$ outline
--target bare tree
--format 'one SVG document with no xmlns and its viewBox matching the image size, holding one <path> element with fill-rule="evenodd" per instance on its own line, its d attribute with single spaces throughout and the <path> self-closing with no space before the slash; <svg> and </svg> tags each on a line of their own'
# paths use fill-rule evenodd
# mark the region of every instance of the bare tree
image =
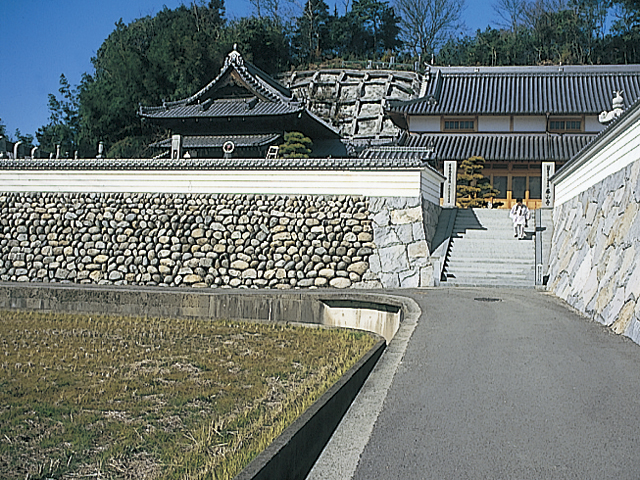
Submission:
<svg viewBox="0 0 640 480">
<path fill-rule="evenodd" d="M 559 12 L 567 8 L 567 4 L 566 0 L 534 0 L 527 4 L 525 12 L 525 23 L 528 28 L 535 28 L 537 20 L 541 18 L 546 14 Z"/>
<path fill-rule="evenodd" d="M 528 6 L 527 0 L 497 0 L 493 3 L 492 7 L 494 11 L 498 16 L 498 21 L 495 23 L 500 27 L 507 29 L 514 33 L 521 27 L 525 25 Z"/>
<path fill-rule="evenodd" d="M 465 7 L 465 0 L 395 0 L 395 6 L 396 12 L 401 19 L 402 36 L 405 44 L 411 48 L 416 56 L 420 58 L 427 58 L 438 50 L 451 36 L 457 29 L 462 28 L 461 15 Z"/>
<path fill-rule="evenodd" d="M 253 6 L 257 17 L 261 18 L 264 17 L 270 17 L 278 21 L 282 19 L 287 14 L 289 9 L 282 7 L 286 0 L 249 0 Z"/>
</svg>

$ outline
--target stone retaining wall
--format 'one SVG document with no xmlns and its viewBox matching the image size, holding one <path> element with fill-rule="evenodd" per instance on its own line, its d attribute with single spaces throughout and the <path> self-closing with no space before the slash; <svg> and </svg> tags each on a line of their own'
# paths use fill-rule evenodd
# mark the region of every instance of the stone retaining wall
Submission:
<svg viewBox="0 0 640 480">
<path fill-rule="evenodd" d="M 548 288 L 581 312 L 640 343 L 640 214 L 640 162 L 636 161 L 554 209 L 554 230 Z"/>
<path fill-rule="evenodd" d="M 0 193 L 0 281 L 163 286 L 273 288 L 372 288 L 433 285 L 429 272 L 428 232 L 437 221 L 438 206 L 424 207 L 424 211 L 436 218 L 425 218 L 421 199 L 392 199 L 351 196 L 293 196 L 188 194 L 62 193 Z"/>
<path fill-rule="evenodd" d="M 441 207 L 426 201 L 414 197 L 386 198 L 379 197 L 370 201 L 370 207 L 373 229 L 377 250 L 370 258 L 371 272 L 378 277 L 381 284 L 388 288 L 401 287 L 421 287 L 434 285 L 434 268 L 430 258 L 431 244 L 437 225 Z"/>
</svg>

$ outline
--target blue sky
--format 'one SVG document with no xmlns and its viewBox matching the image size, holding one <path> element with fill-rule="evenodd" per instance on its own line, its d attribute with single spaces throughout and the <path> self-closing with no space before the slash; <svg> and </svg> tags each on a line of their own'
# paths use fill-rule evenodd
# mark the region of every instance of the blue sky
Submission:
<svg viewBox="0 0 640 480">
<path fill-rule="evenodd" d="M 79 83 L 84 72 L 92 72 L 91 60 L 104 40 L 112 31 L 116 22 L 121 18 L 126 23 L 143 16 L 155 14 L 165 6 L 172 8 L 189 1 L 173 0 L 0 0 L 0 9 L 2 20 L 0 31 L 0 118 L 12 136 L 17 128 L 24 134 L 34 134 L 39 127 L 48 123 L 48 93 L 58 93 L 60 75 L 64 73 L 73 87 Z M 490 3 L 468 1 L 464 17 L 469 30 L 484 29 L 495 18 Z M 252 12 L 249 0 L 225 0 L 226 11 L 229 18 L 247 16 Z M 326 0 L 332 8 L 336 0 Z M 338 5 L 342 5 L 342 0 L 337 0 Z"/>
</svg>

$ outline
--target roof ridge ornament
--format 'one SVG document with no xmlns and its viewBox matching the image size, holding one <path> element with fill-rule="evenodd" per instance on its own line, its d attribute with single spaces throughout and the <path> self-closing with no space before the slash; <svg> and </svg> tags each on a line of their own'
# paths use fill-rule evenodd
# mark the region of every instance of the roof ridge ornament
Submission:
<svg viewBox="0 0 640 480">
<path fill-rule="evenodd" d="M 617 90 L 613 92 L 615 96 L 614 97 L 612 103 L 612 111 L 609 112 L 605 111 L 601 112 L 598 118 L 599 122 L 606 125 L 615 119 L 623 113 L 624 109 L 624 100 L 622 96 L 623 90 Z"/>
<path fill-rule="evenodd" d="M 244 61 L 242 56 L 237 49 L 238 48 L 237 43 L 234 43 L 232 52 L 230 52 L 225 60 L 225 66 L 231 65 L 238 66 L 244 66 Z"/>
</svg>

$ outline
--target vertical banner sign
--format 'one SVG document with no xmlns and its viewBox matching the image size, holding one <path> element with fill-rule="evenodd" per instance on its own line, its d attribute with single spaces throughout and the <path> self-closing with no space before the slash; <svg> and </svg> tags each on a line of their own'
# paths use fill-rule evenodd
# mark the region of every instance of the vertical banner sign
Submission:
<svg viewBox="0 0 640 480">
<path fill-rule="evenodd" d="M 444 161 L 444 175 L 446 179 L 443 188 L 444 188 L 443 195 L 443 207 L 456 207 L 457 169 L 457 161 Z"/>
<path fill-rule="evenodd" d="M 178 159 L 182 157 L 182 139 L 181 135 L 172 135 L 171 152 L 171 158 L 174 159 Z"/>
<path fill-rule="evenodd" d="M 554 208 L 554 186 L 550 179 L 554 175 L 555 171 L 555 162 L 542 162 L 542 208 Z"/>
</svg>

